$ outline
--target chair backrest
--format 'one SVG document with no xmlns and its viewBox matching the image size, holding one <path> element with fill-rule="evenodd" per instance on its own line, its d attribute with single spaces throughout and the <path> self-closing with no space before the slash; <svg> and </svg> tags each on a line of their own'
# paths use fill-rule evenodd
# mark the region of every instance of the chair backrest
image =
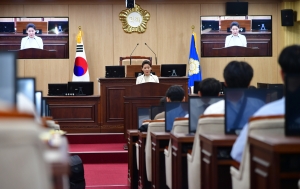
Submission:
<svg viewBox="0 0 300 189">
<path fill-rule="evenodd" d="M 44 157 L 45 153 L 46 147 L 39 137 L 41 132 L 40 125 L 35 122 L 32 115 L 25 114 L 21 114 L 14 112 L 0 112 L 0 171 L 0 178 L 1 188 L 13 188 L 34 189 L 38 189 L 42 188 L 49 189 L 51 188 L 51 173 L 50 168 Z M 13 164 L 18 167 L 12 168 Z"/>
<path fill-rule="evenodd" d="M 128 56 L 124 57 L 120 57 L 120 60 L 119 65 L 123 65 L 123 60 L 129 60 L 129 62 L 131 57 L 131 60 L 141 60 L 141 62 L 139 62 L 138 61 L 138 65 L 142 65 L 141 64 L 142 61 L 146 60 L 149 60 L 151 65 L 152 65 L 152 57 L 138 56 L 133 56 L 129 57 L 131 56 Z M 130 63 L 126 64 L 129 65 L 129 64 Z"/>
<path fill-rule="evenodd" d="M 282 115 L 274 115 L 272 116 L 259 116 L 250 118 L 248 128 L 248 136 L 253 136 L 258 135 L 256 134 L 265 135 L 276 135 L 276 136 L 280 135 L 284 135 L 284 116 Z M 246 145 L 243 153 L 241 163 L 239 169 L 242 179 L 247 181 L 250 182 L 250 155 L 249 148 L 248 137 L 247 138 Z"/>
<path fill-rule="evenodd" d="M 225 119 L 224 114 L 210 114 L 206 115 L 201 115 L 198 120 L 198 124 L 195 135 L 194 140 L 192 151 L 192 155 L 193 159 L 196 158 L 200 157 L 200 149 L 199 134 L 222 134 L 225 132 L 224 129 Z"/>
<path fill-rule="evenodd" d="M 170 132 L 175 133 L 179 133 L 188 134 L 189 132 L 188 128 L 189 124 L 189 119 L 187 118 L 176 118 L 174 121 L 172 131 Z"/>
<path fill-rule="evenodd" d="M 151 132 L 164 132 L 165 128 L 165 120 L 153 120 L 149 122 L 147 133 L 145 148 L 145 154 L 146 172 L 148 181 L 152 181 L 152 170 L 151 153 Z"/>
</svg>

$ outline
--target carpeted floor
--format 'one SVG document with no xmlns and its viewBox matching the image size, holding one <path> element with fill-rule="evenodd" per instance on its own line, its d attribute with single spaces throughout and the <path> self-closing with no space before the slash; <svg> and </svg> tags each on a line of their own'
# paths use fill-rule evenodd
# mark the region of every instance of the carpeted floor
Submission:
<svg viewBox="0 0 300 189">
<path fill-rule="evenodd" d="M 128 166 L 126 163 L 116 163 L 114 164 L 84 164 L 85 177 L 86 181 L 86 187 L 92 187 L 93 189 L 97 189 L 94 187 L 100 187 L 101 185 L 101 189 L 103 189 L 103 187 L 106 187 L 110 189 L 114 189 L 111 187 L 116 187 L 121 188 L 119 187 L 127 188 L 124 186 L 128 186 L 127 180 Z"/>
</svg>

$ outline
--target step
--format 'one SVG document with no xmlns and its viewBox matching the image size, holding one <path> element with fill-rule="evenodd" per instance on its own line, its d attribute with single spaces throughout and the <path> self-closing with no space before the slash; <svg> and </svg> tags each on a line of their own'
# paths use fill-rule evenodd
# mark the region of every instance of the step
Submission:
<svg viewBox="0 0 300 189">
<path fill-rule="evenodd" d="M 77 155 L 82 159 L 83 163 L 128 163 L 128 151 L 123 149 L 123 143 L 112 143 L 110 144 L 69 144 L 69 153 L 72 155 Z"/>
<path fill-rule="evenodd" d="M 68 139 L 69 144 L 92 144 L 99 143 L 97 144 L 104 143 L 123 143 L 123 144 L 127 143 L 127 139 L 125 139 L 125 137 L 123 133 L 70 133 L 66 135 Z"/>
</svg>

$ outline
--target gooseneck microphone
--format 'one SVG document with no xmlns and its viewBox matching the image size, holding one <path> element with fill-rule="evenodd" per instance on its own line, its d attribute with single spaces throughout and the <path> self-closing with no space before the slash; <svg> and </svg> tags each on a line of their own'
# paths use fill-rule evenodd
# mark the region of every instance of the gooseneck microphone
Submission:
<svg viewBox="0 0 300 189">
<path fill-rule="evenodd" d="M 157 57 L 153 50 L 147 45 L 147 43 L 144 44 L 155 54 L 156 66 L 157 64 Z"/>
<path fill-rule="evenodd" d="M 131 64 L 131 56 L 139 44 L 138 42 L 134 49 L 130 55 L 130 66 Z"/>
</svg>

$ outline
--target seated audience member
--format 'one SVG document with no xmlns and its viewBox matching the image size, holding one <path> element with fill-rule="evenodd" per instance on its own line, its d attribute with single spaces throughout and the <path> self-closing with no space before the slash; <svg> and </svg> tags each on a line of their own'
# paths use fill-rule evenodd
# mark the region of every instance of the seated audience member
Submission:
<svg viewBox="0 0 300 189">
<path fill-rule="evenodd" d="M 281 53 L 278 60 L 280 67 L 281 67 L 280 74 L 284 82 L 284 78 L 285 74 L 300 74 L 300 45 L 294 45 L 292 46 L 286 47 Z M 282 99 L 275 101 L 265 105 L 258 110 L 253 116 L 258 116 L 279 115 L 284 115 L 285 113 L 285 97 L 282 98 Z M 246 124 L 234 144 L 231 153 L 232 158 L 237 161 L 240 162 L 241 160 L 245 145 L 246 145 L 246 140 L 248 132 L 248 124 Z"/>
<path fill-rule="evenodd" d="M 157 114 L 154 118 L 154 120 L 160 119 L 164 119 L 165 117 L 165 112 L 164 111 L 162 112 Z M 164 105 L 166 101 L 166 97 L 162 97 L 160 100 L 160 106 L 164 106 Z"/>
<path fill-rule="evenodd" d="M 21 50 L 24 49 L 32 48 L 43 49 L 43 42 L 42 38 L 39 37 L 35 35 L 36 29 L 35 25 L 33 23 L 29 23 L 26 27 L 26 31 L 28 35 L 29 36 L 25 36 L 27 37 L 22 38 L 21 42 L 21 46 L 20 48 Z"/>
<path fill-rule="evenodd" d="M 253 68 L 248 63 L 244 62 L 232 61 L 225 68 L 223 74 L 223 76 L 225 80 L 224 85 L 228 88 L 248 88 L 252 79 L 253 75 Z M 224 114 L 225 112 L 225 100 L 221 100 L 211 105 L 205 110 L 204 115 L 209 114 Z"/>
<path fill-rule="evenodd" d="M 211 96 L 211 97 L 215 96 L 219 96 L 220 88 L 221 90 L 221 85 L 219 81 L 213 78 L 206 78 L 199 83 L 199 87 L 198 96 Z"/>
<path fill-rule="evenodd" d="M 137 77 L 136 82 L 136 84 L 139 84 L 149 82 L 159 83 L 159 80 L 157 76 L 152 74 L 151 71 L 152 71 L 151 64 L 149 60 L 144 60 L 142 64 L 142 69 L 143 75 Z"/>
<path fill-rule="evenodd" d="M 176 85 L 172 85 L 174 86 L 169 87 L 166 93 L 166 101 L 164 102 L 184 102 L 185 100 L 185 94 L 184 89 L 180 86 Z M 165 118 L 165 112 L 163 112 L 161 113 L 156 115 L 154 119 L 154 120 L 156 119 L 160 119 Z"/>
</svg>

